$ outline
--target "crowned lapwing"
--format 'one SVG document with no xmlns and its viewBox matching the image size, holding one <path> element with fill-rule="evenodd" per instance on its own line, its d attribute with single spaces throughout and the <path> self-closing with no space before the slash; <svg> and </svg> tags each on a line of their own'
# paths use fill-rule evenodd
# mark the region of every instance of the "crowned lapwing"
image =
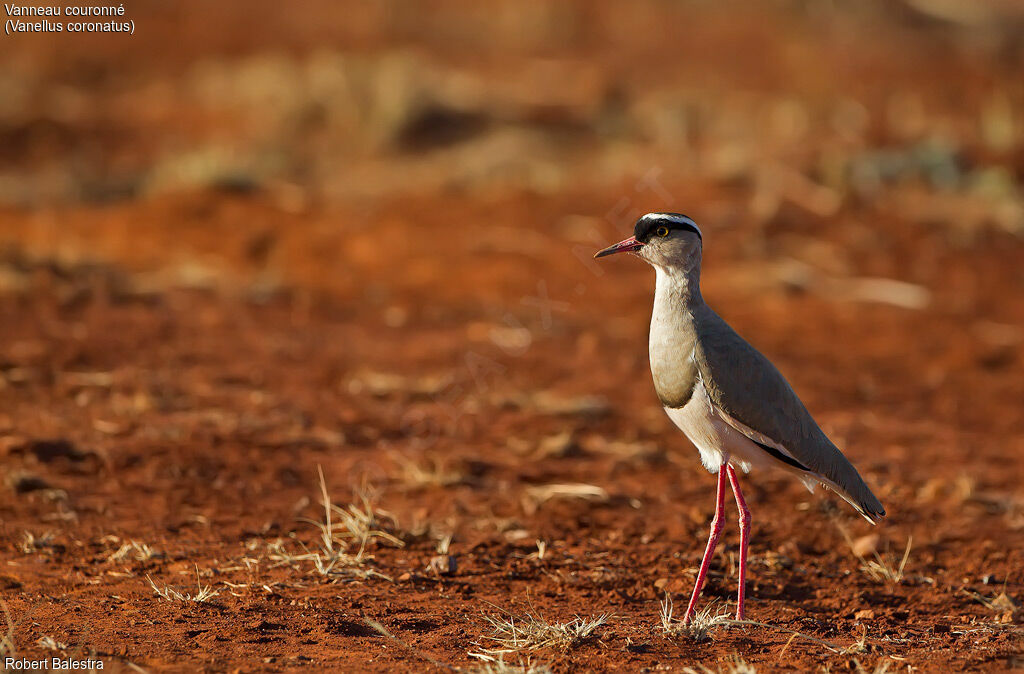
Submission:
<svg viewBox="0 0 1024 674">
<path fill-rule="evenodd" d="M 656 269 L 656 286 L 649 342 L 649 355 L 655 390 L 669 417 L 695 445 L 707 470 L 718 476 L 715 514 L 711 524 L 711 532 L 683 622 L 691 621 L 723 524 L 727 477 L 739 510 L 740 545 L 737 619 L 744 619 L 745 576 L 751 517 L 740 488 L 736 467 L 748 472 L 755 467 L 775 467 L 798 477 L 811 491 L 818 483 L 835 491 L 870 521 L 885 515 L 884 508 L 849 462 L 816 423 L 788 383 L 768 359 L 751 346 L 704 302 L 700 289 L 702 234 L 695 222 L 687 216 L 674 213 L 647 213 L 636 222 L 634 236 L 596 253 L 595 258 L 622 252 L 633 252 Z"/>
</svg>

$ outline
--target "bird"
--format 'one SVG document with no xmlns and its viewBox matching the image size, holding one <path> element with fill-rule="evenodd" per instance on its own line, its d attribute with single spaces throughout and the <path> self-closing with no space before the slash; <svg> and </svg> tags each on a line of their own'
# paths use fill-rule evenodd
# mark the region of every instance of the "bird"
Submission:
<svg viewBox="0 0 1024 674">
<path fill-rule="evenodd" d="M 655 391 L 669 418 L 693 442 L 707 471 L 717 475 L 716 505 L 709 536 L 683 623 L 691 623 L 725 519 L 726 480 L 730 484 L 739 514 L 740 544 L 736 620 L 745 620 L 746 565 L 752 515 L 742 493 L 738 470 L 748 473 L 755 468 L 777 468 L 797 478 L 812 492 L 818 484 L 837 493 L 872 524 L 886 515 L 882 505 L 853 466 L 820 428 L 785 378 L 769 360 L 746 341 L 704 302 L 700 287 L 703 235 L 693 218 L 677 213 L 646 213 L 636 221 L 633 236 L 595 253 L 595 258 L 630 252 L 654 267 L 656 280 L 649 339 L 649 358 Z"/>
</svg>

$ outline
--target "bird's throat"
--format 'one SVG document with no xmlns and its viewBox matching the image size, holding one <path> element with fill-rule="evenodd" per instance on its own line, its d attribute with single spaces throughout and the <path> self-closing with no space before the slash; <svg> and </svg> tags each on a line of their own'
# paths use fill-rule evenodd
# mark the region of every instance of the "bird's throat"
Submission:
<svg viewBox="0 0 1024 674">
<path fill-rule="evenodd" d="M 696 332 L 694 322 L 695 311 L 702 302 L 699 286 L 699 276 L 682 273 L 677 274 L 657 268 L 658 275 L 651 324 L 649 343 L 650 364 L 656 392 L 666 407 L 680 407 L 686 404 L 692 393 L 697 373 L 693 356 L 696 343 Z"/>
</svg>

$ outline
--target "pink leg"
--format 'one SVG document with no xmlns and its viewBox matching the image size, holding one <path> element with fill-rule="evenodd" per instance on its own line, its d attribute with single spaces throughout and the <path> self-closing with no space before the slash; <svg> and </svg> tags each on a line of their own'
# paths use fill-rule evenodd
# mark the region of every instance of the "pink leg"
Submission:
<svg viewBox="0 0 1024 674">
<path fill-rule="evenodd" d="M 746 567 L 748 551 L 751 516 L 750 511 L 745 502 L 740 486 L 738 477 L 735 470 L 731 464 L 726 464 L 725 469 L 734 493 L 739 513 L 740 533 L 740 550 L 739 567 L 737 620 L 743 620 L 745 616 L 745 593 Z"/>
<path fill-rule="evenodd" d="M 724 508 L 726 473 L 726 468 L 724 464 L 719 470 L 718 477 L 715 514 L 711 523 L 710 533 L 707 545 L 697 577 L 694 589 L 683 620 L 684 625 L 689 623 L 693 616 L 698 599 L 701 592 L 712 557 L 724 524 Z"/>
</svg>

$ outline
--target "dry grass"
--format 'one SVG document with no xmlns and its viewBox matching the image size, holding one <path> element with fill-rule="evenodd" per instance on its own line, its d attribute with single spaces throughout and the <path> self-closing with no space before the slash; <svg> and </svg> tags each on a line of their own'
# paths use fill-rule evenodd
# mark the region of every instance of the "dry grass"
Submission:
<svg viewBox="0 0 1024 674">
<path fill-rule="evenodd" d="M 570 621 L 562 623 L 547 621 L 536 609 L 532 608 L 520 617 L 507 612 L 502 615 L 484 615 L 484 620 L 490 625 L 492 633 L 484 638 L 495 643 L 497 648 L 485 649 L 483 655 L 492 657 L 504 654 L 516 653 L 544 648 L 556 648 L 566 651 L 579 646 L 597 636 L 598 631 L 607 621 L 609 617 L 606 613 L 593 618 L 583 618 L 577 615 Z M 482 654 L 471 654 L 478 658 Z"/>
<path fill-rule="evenodd" d="M 466 479 L 466 474 L 452 467 L 443 460 L 430 457 L 426 457 L 421 461 L 416 461 L 395 453 L 392 458 L 399 468 L 400 472 L 398 479 L 406 489 L 419 489 L 433 487 L 448 487 L 463 483 Z"/>
<path fill-rule="evenodd" d="M 436 668 L 451 671 L 467 672 L 471 674 L 551 674 L 552 670 L 546 665 L 534 662 L 528 658 L 524 660 L 520 655 L 518 659 L 518 665 L 505 661 L 506 652 L 469 653 L 470 657 L 478 658 L 481 662 L 469 668 L 455 667 L 439 660 L 428 653 L 415 647 L 406 641 L 398 637 L 376 620 L 364 616 L 363 622 L 381 635 L 401 648 L 406 650 L 417 658 L 431 664 Z"/>
<path fill-rule="evenodd" d="M 395 527 L 395 519 L 388 514 L 375 508 L 372 503 L 373 499 L 368 489 L 358 494 L 359 504 L 349 504 L 344 507 L 334 505 L 330 499 L 322 469 L 318 465 L 318 472 L 325 515 L 324 522 L 313 522 L 321 531 L 322 544 L 325 550 L 332 551 L 340 540 L 358 542 L 360 555 L 364 552 L 367 544 L 372 540 L 382 541 L 397 547 L 404 547 L 404 542 L 385 529 Z M 334 515 L 338 518 L 335 522 Z"/>
<path fill-rule="evenodd" d="M 68 648 L 67 644 L 58 641 L 50 636 L 42 636 L 36 641 L 36 645 L 45 650 L 56 651 L 64 651 Z"/>
<path fill-rule="evenodd" d="M 53 533 L 48 531 L 38 536 L 35 535 L 28 531 L 25 531 L 19 544 L 19 549 L 25 554 L 31 554 L 39 552 L 45 548 L 52 547 L 55 537 Z"/>
<path fill-rule="evenodd" d="M 285 566 L 298 567 L 302 564 L 311 562 L 316 573 L 320 575 L 350 579 L 361 579 L 380 578 L 392 582 L 392 578 L 368 566 L 373 558 L 361 551 L 355 555 L 351 555 L 338 548 L 329 549 L 323 548 L 312 551 L 303 546 L 303 552 L 297 553 L 291 551 L 283 540 L 280 539 L 268 544 L 268 557 L 271 562 L 271 568 Z"/>
<path fill-rule="evenodd" d="M 0 637 L 0 657 L 5 656 L 13 656 L 17 653 L 14 643 L 14 632 L 15 624 L 11 616 L 6 603 L 0 597 L 0 610 L 2 610 L 4 618 L 7 624 L 7 632 Z"/>
<path fill-rule="evenodd" d="M 450 551 L 450 548 L 453 538 L 450 533 L 439 537 L 436 542 L 435 550 L 440 555 L 448 555 Z"/>
<path fill-rule="evenodd" d="M 195 593 L 179 591 L 168 584 L 162 588 L 157 585 L 150 576 L 146 575 L 150 585 L 158 596 L 168 601 L 182 601 L 198 603 L 205 603 L 220 593 L 212 588 L 212 586 L 205 586 L 201 583 L 200 574 L 196 566 L 197 589 Z"/>
<path fill-rule="evenodd" d="M 987 609 L 995 613 L 998 621 L 1008 623 L 1012 622 L 1021 610 L 1021 605 L 1006 593 L 1004 585 L 1003 590 L 998 594 L 988 597 L 977 592 L 966 590 L 961 591 L 967 596 L 982 604 Z"/>
<path fill-rule="evenodd" d="M 738 654 L 733 654 L 726 659 L 717 669 L 711 669 L 704 665 L 698 664 L 696 669 L 689 667 L 685 667 L 682 671 L 686 674 L 757 674 L 756 668 L 752 665 L 748 663 Z"/>
<path fill-rule="evenodd" d="M 667 592 L 661 604 L 661 628 L 668 637 L 685 636 L 698 643 L 710 640 L 714 628 L 739 626 L 762 628 L 789 634 L 790 638 L 780 653 L 781 658 L 792 642 L 798 638 L 818 645 L 833 653 L 845 654 L 866 651 L 866 629 L 858 641 L 846 648 L 782 626 L 750 620 L 738 620 L 730 618 L 729 608 L 724 605 L 717 610 L 715 601 L 710 602 L 705 608 L 696 612 L 692 620 L 687 625 L 673 617 L 673 601 Z M 727 671 L 753 671 L 753 669 L 739 669 Z M 751 667 L 744 662 L 741 666 Z"/>
<path fill-rule="evenodd" d="M 854 555 L 861 562 L 860 571 L 876 583 L 897 585 L 905 578 L 905 571 L 912 549 L 913 537 L 909 536 L 902 557 L 898 558 L 887 550 L 884 556 L 875 550 L 870 551 L 874 559 L 869 559 L 858 551 L 848 532 L 840 525 L 839 530 Z"/>
<path fill-rule="evenodd" d="M 122 563 L 128 561 L 144 562 L 162 555 L 146 544 L 132 540 L 121 545 L 117 550 L 107 557 L 107 562 Z"/>
<path fill-rule="evenodd" d="M 569 484 L 553 484 L 531 487 L 527 489 L 527 495 L 539 505 L 556 498 L 567 499 L 577 499 L 600 502 L 606 502 L 609 498 L 607 491 L 596 485 L 577 483 Z"/>
<path fill-rule="evenodd" d="M 704 608 L 695 612 L 692 620 L 686 624 L 673 617 L 674 607 L 671 595 L 666 593 L 661 603 L 660 617 L 662 630 L 667 637 L 683 636 L 691 639 L 699 643 L 709 640 L 713 629 L 730 625 L 735 622 L 729 618 L 730 612 L 726 605 L 718 606 L 716 602 L 712 601 Z"/>
<path fill-rule="evenodd" d="M 553 670 L 546 664 L 533 662 L 529 659 L 524 660 L 520 659 L 518 665 L 506 662 L 503 654 L 492 656 L 485 654 L 470 654 L 474 657 L 480 658 L 482 662 L 464 671 L 470 674 L 552 674 Z"/>
<path fill-rule="evenodd" d="M 839 653 L 844 655 L 856 653 L 868 653 L 867 630 L 866 626 L 861 625 L 861 634 L 859 638 L 848 646 L 839 650 Z"/>
<path fill-rule="evenodd" d="M 318 466 L 319 483 L 324 514 L 322 521 L 306 520 L 320 531 L 318 550 L 310 550 L 304 546 L 301 553 L 292 553 L 281 539 L 268 545 L 272 566 L 294 566 L 311 561 L 318 574 L 325 576 L 365 579 L 376 577 L 388 580 L 393 579 L 367 566 L 374 559 L 367 551 L 367 545 L 372 541 L 381 541 L 395 547 L 404 547 L 404 542 L 385 529 L 395 527 L 394 518 L 373 506 L 369 491 L 359 494 L 359 504 L 352 504 L 342 507 L 332 503 L 322 469 Z M 353 555 L 348 549 L 354 544 L 358 545 Z"/>
<path fill-rule="evenodd" d="M 379 622 L 369 617 L 364 617 L 363 622 L 368 626 L 373 629 L 386 638 L 415 656 L 431 664 L 437 668 L 452 671 L 458 671 L 454 667 L 438 660 L 429 654 L 416 648 L 407 642 L 399 638 L 393 634 Z"/>
<path fill-rule="evenodd" d="M 871 670 L 866 669 L 862 663 L 858 659 L 853 659 L 853 666 L 854 664 L 856 674 L 887 674 L 890 670 L 891 662 L 885 659 L 879 660 Z"/>
<path fill-rule="evenodd" d="M 870 560 L 860 557 L 861 563 L 861 569 L 870 579 L 880 583 L 899 584 L 905 576 L 905 569 L 910 556 L 913 540 L 912 535 L 908 540 L 903 554 L 899 561 L 888 550 L 884 556 L 873 551 L 874 560 Z"/>
<path fill-rule="evenodd" d="M 577 483 L 570 483 L 566 484 L 557 484 L 539 485 L 526 489 L 523 495 L 522 504 L 525 513 L 532 516 L 544 503 L 556 499 L 572 500 L 577 499 L 586 501 L 603 503 L 609 501 L 609 495 L 606 490 L 596 485 Z"/>
</svg>

